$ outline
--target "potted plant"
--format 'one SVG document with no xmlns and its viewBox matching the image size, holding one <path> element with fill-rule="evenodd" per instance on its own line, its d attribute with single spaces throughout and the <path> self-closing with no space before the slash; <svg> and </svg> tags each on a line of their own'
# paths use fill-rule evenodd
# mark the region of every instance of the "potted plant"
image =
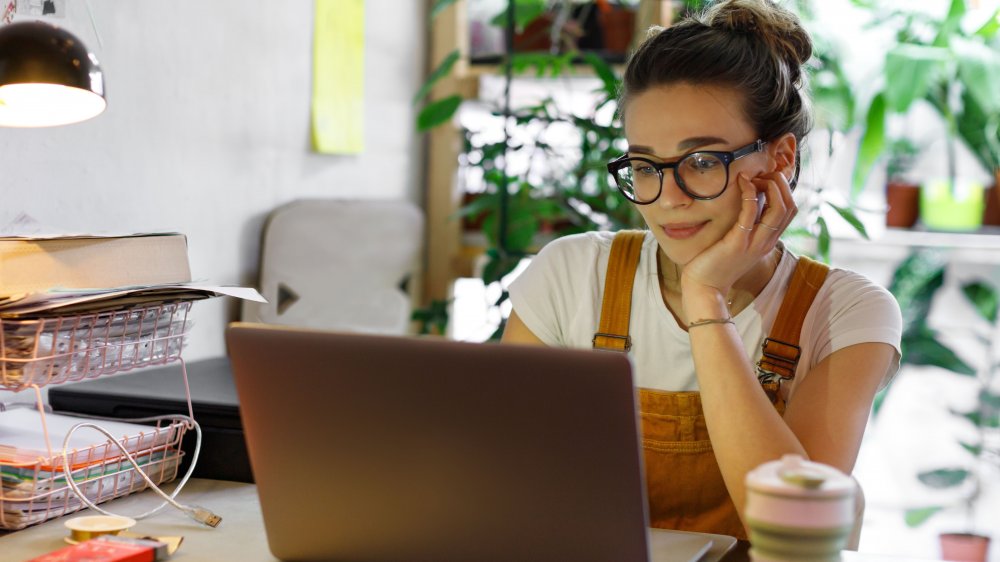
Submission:
<svg viewBox="0 0 1000 562">
<path fill-rule="evenodd" d="M 904 137 L 895 139 L 889 143 L 887 164 L 886 203 L 887 207 L 886 218 L 886 225 L 890 227 L 907 228 L 913 227 L 919 217 L 920 185 L 911 176 L 914 161 L 920 151 L 910 139 Z"/>
<path fill-rule="evenodd" d="M 883 68 L 884 86 L 872 98 L 865 112 L 866 119 L 853 180 L 853 191 L 860 191 L 869 172 L 886 147 L 885 135 L 887 115 L 907 113 L 915 101 L 922 100 L 934 108 L 944 121 L 946 132 L 944 152 L 948 171 L 945 178 L 929 178 L 923 183 L 921 208 L 925 225 L 932 228 L 971 230 L 981 225 L 983 204 L 982 187 L 956 167 L 956 142 L 962 142 L 978 156 L 986 158 L 987 171 L 995 168 L 996 152 L 984 147 L 989 136 L 996 140 L 996 120 L 1000 113 L 1000 101 L 995 94 L 1000 81 L 1000 56 L 992 45 L 997 35 L 996 14 L 977 29 L 969 32 L 963 21 L 967 13 L 966 0 L 952 0 L 944 19 L 898 10 L 885 10 L 879 1 L 869 5 L 879 14 L 876 20 L 879 25 L 892 25 L 897 31 L 897 44 L 887 52 Z"/>
<path fill-rule="evenodd" d="M 974 428 L 975 441 L 958 441 L 968 456 L 947 465 L 920 472 L 916 478 L 923 484 L 933 490 L 958 490 L 964 492 L 953 505 L 930 505 L 908 510 L 904 516 L 908 526 L 918 526 L 945 509 L 960 507 L 965 513 L 965 527 L 961 532 L 940 534 L 942 553 L 947 560 L 986 560 L 990 535 L 976 532 L 975 508 L 981 496 L 984 470 L 1000 468 L 1000 451 L 989 449 L 987 434 L 1000 432 L 1000 393 L 995 385 L 1000 367 L 996 354 L 1000 338 L 1000 325 L 998 321 L 998 292 L 996 287 L 983 281 L 966 282 L 961 290 L 982 321 L 977 327 L 976 337 L 982 344 L 985 362 L 978 370 L 969 365 L 939 339 L 938 334 L 926 323 L 933 301 L 945 282 L 946 264 L 939 253 L 925 250 L 913 253 L 896 268 L 890 288 L 900 304 L 903 313 L 902 364 L 937 366 L 959 375 L 977 377 L 975 406 L 971 410 L 952 413 Z M 877 397 L 874 411 L 877 415 L 885 397 L 885 391 Z"/>
</svg>

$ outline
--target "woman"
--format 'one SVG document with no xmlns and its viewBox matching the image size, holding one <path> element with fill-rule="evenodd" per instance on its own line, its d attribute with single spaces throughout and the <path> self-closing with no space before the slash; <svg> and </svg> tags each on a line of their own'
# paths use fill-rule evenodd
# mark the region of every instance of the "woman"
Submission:
<svg viewBox="0 0 1000 562">
<path fill-rule="evenodd" d="M 621 192 L 636 204 L 649 230 L 632 243 L 622 241 L 612 257 L 613 234 L 593 233 L 562 238 L 546 246 L 510 288 L 513 307 L 503 342 L 626 350 L 633 357 L 641 412 L 651 522 L 653 526 L 746 536 L 741 516 L 748 470 L 792 452 L 851 473 L 874 395 L 899 368 L 900 311 L 892 295 L 860 275 L 797 259 L 778 240 L 797 212 L 791 193 L 798 174 L 799 150 L 810 125 L 809 107 L 800 90 L 812 43 L 794 15 L 766 0 L 731 0 L 715 4 L 708 12 L 651 34 L 629 59 L 619 102 L 629 152 L 608 165 Z"/>
</svg>

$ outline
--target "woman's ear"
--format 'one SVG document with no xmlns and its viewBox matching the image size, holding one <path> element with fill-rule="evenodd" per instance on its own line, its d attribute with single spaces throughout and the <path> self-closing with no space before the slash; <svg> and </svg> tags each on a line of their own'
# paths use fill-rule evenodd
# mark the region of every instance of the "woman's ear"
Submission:
<svg viewBox="0 0 1000 562">
<path fill-rule="evenodd" d="M 776 171 L 780 173 L 785 177 L 787 181 L 791 182 L 796 172 L 797 141 L 794 135 L 790 132 L 783 135 L 771 143 L 771 157 L 773 164 L 772 171 Z"/>
</svg>

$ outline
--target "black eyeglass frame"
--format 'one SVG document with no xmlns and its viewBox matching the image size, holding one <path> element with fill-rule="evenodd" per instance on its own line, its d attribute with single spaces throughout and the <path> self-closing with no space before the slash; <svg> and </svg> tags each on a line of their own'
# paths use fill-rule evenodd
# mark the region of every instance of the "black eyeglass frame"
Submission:
<svg viewBox="0 0 1000 562">
<path fill-rule="evenodd" d="M 711 151 L 699 150 L 684 155 L 674 162 L 656 162 L 643 157 L 630 157 L 627 153 L 607 163 L 607 170 L 612 176 L 619 191 L 630 201 L 636 204 L 643 205 L 651 204 L 659 198 L 663 189 L 663 170 L 669 168 L 673 169 L 674 180 L 682 191 L 691 198 L 698 200 L 712 200 L 722 195 L 728 187 L 729 177 L 729 167 L 732 162 L 751 154 L 762 152 L 767 142 L 757 138 L 754 142 L 733 151 Z M 697 154 L 706 154 L 714 156 L 724 163 L 726 179 L 722 189 L 717 194 L 710 196 L 700 196 L 690 192 L 684 183 L 678 171 L 681 162 Z M 648 201 L 638 201 L 632 197 L 622 187 L 618 180 L 617 171 L 628 165 L 629 161 L 638 160 L 649 164 L 657 171 L 659 178 L 659 188 L 656 196 Z"/>
</svg>

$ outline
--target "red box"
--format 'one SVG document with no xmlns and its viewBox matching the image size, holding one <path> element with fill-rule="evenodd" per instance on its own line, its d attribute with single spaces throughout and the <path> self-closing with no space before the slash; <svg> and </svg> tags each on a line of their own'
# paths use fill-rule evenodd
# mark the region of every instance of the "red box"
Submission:
<svg viewBox="0 0 1000 562">
<path fill-rule="evenodd" d="M 32 559 L 26 562 L 155 562 L 155 550 L 149 546 L 137 545 L 119 542 L 105 541 L 97 539 L 91 539 L 74 545 L 68 546 Z"/>
</svg>

